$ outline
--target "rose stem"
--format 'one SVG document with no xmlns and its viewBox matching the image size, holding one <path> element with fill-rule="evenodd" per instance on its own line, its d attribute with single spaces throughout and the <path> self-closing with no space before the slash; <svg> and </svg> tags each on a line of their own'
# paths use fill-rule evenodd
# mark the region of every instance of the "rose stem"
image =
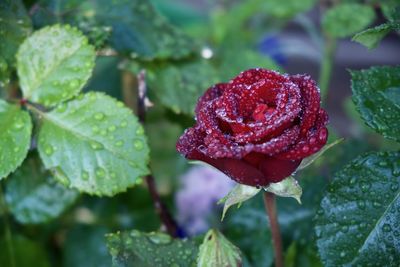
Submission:
<svg viewBox="0 0 400 267">
<path fill-rule="evenodd" d="M 150 194 L 154 204 L 155 209 L 162 223 L 165 227 L 170 236 L 176 237 L 178 232 L 177 224 L 168 210 L 166 206 L 162 201 L 160 196 L 157 190 L 154 177 L 150 174 L 145 177 L 145 180 Z M 136 77 L 137 83 L 137 111 L 140 122 L 144 125 L 146 116 L 146 109 L 148 105 L 147 92 L 147 88 L 145 80 L 145 72 L 141 71 Z M 128 70 L 123 73 L 123 85 L 124 101 L 130 108 L 135 109 L 135 98 L 136 96 L 128 92 L 130 91 L 132 92 L 136 85 L 135 78 Z"/>
<path fill-rule="evenodd" d="M 319 80 L 318 81 L 321 92 L 321 100 L 324 102 L 326 99 L 328 94 L 329 88 L 333 67 L 337 44 L 337 40 L 324 32 L 324 40 L 323 55 L 320 66 Z M 326 10 L 336 4 L 336 1 L 324 0 L 320 0 L 320 17 L 322 17 Z"/>
<path fill-rule="evenodd" d="M 275 266 L 278 267 L 283 267 L 282 241 L 280 231 L 279 224 L 277 218 L 276 206 L 275 195 L 272 193 L 268 192 L 264 192 L 263 196 L 264 198 L 264 203 L 267 214 L 269 219 L 272 236 L 275 258 Z"/>
</svg>

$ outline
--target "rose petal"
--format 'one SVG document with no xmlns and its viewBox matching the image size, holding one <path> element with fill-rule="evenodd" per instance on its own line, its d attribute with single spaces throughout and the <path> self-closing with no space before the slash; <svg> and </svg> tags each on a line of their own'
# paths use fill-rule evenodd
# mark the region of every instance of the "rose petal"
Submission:
<svg viewBox="0 0 400 267">
<path fill-rule="evenodd" d="M 294 75 L 296 76 L 291 76 L 291 80 L 298 85 L 301 91 L 302 103 L 302 119 L 300 123 L 301 127 L 301 135 L 305 136 L 310 128 L 313 126 L 317 117 L 320 106 L 320 95 L 319 90 L 316 84 L 309 75 Z"/>
<path fill-rule="evenodd" d="M 199 126 L 202 129 L 209 135 L 216 139 L 218 139 L 221 143 L 225 144 L 229 144 L 230 142 L 226 136 L 224 134 L 219 127 L 219 123 L 218 119 L 216 115 L 215 104 L 215 100 L 211 101 L 203 104 L 201 109 L 197 114 L 196 118 Z"/>
<path fill-rule="evenodd" d="M 206 146 L 200 151 L 207 155 L 212 158 L 232 158 L 239 159 L 244 157 L 250 153 L 255 152 L 262 153 L 268 155 L 276 154 L 286 150 L 290 146 L 294 144 L 297 140 L 299 135 L 299 126 L 295 126 L 289 129 L 288 129 L 281 135 L 275 138 L 273 138 L 263 143 L 255 144 L 249 144 L 241 145 L 233 143 L 229 145 L 226 145 L 220 142 L 216 139 L 209 136 L 204 137 L 204 143 Z"/>
<path fill-rule="evenodd" d="M 262 79 L 280 82 L 281 83 L 287 81 L 287 76 L 279 74 L 278 72 L 272 70 L 268 70 L 260 68 L 256 68 L 254 69 L 250 69 L 242 72 L 236 77 L 229 82 L 230 84 L 235 85 L 251 85 L 258 82 Z"/>
<path fill-rule="evenodd" d="M 309 130 L 306 136 L 293 147 L 289 150 L 285 152 L 275 155 L 276 158 L 282 159 L 293 160 L 297 160 L 302 159 L 311 155 L 318 151 L 326 144 L 328 135 L 328 131 L 326 127 L 325 127 L 328 122 L 328 117 L 326 112 L 322 109 L 320 109 L 317 120 L 313 128 Z"/>
<path fill-rule="evenodd" d="M 241 143 L 254 142 L 258 142 L 266 138 L 270 138 L 278 135 L 291 126 L 301 110 L 300 95 L 300 90 L 298 86 L 291 82 L 289 82 L 284 84 L 277 96 L 277 105 L 275 111 L 267 118 L 265 122 L 253 122 L 241 125 L 239 122 L 233 126 L 237 129 L 240 125 L 241 129 L 246 129 L 246 131 L 240 132 L 233 137 L 235 141 Z"/>
<path fill-rule="evenodd" d="M 205 105 L 211 101 L 221 96 L 226 88 L 227 88 L 227 84 L 221 83 L 213 86 L 206 90 L 206 92 L 199 98 L 195 111 L 196 114 L 202 109 L 204 105 Z"/>
</svg>

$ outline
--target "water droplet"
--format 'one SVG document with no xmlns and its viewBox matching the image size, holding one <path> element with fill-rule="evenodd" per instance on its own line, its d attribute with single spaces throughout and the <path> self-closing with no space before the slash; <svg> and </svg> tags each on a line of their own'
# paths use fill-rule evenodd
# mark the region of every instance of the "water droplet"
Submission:
<svg viewBox="0 0 400 267">
<path fill-rule="evenodd" d="M 136 139 L 135 141 L 134 139 L 134 148 L 137 150 L 142 150 L 144 146 L 143 142 L 140 140 Z"/>
<path fill-rule="evenodd" d="M 91 148 L 95 150 L 100 150 L 104 148 L 104 146 L 100 143 L 96 141 L 91 141 L 90 144 Z"/>
<path fill-rule="evenodd" d="M 45 154 L 49 156 L 53 154 L 54 150 L 54 148 L 50 145 L 45 145 L 45 151 L 44 149 Z"/>
<path fill-rule="evenodd" d="M 133 242 L 134 241 L 130 238 L 126 238 L 125 241 L 125 245 L 130 246 Z"/>
<path fill-rule="evenodd" d="M 104 119 L 105 117 L 104 113 L 100 112 L 99 112 L 95 114 L 94 117 L 95 119 L 100 121 Z"/>
<path fill-rule="evenodd" d="M 383 229 L 384 232 L 391 232 L 392 230 L 391 226 L 388 224 L 384 224 L 382 229 Z"/>
<path fill-rule="evenodd" d="M 373 205 L 376 209 L 377 208 L 381 207 L 381 204 L 379 202 L 375 201 L 374 200 Z"/>
<path fill-rule="evenodd" d="M 126 120 L 123 120 L 120 124 L 121 127 L 125 128 L 127 125 L 128 124 Z"/>
<path fill-rule="evenodd" d="M 94 134 L 98 133 L 100 129 L 99 128 L 97 125 L 93 125 L 95 126 L 92 126 L 92 131 Z"/>
<path fill-rule="evenodd" d="M 136 168 L 139 166 L 133 161 L 130 161 L 129 164 L 131 167 Z"/>
<path fill-rule="evenodd" d="M 13 126 L 15 128 L 13 129 L 19 130 L 23 128 L 24 126 L 24 122 L 20 120 L 19 120 L 15 122 Z"/>
<path fill-rule="evenodd" d="M 113 247 L 111 247 L 109 248 L 110 254 L 114 257 L 116 257 L 118 254 L 118 249 Z"/>
<path fill-rule="evenodd" d="M 110 132 L 114 132 L 116 130 L 116 126 L 112 125 L 108 127 L 108 129 Z"/>
<path fill-rule="evenodd" d="M 143 135 L 144 134 L 144 130 L 142 126 L 139 126 L 136 131 L 136 134 L 139 135 Z"/>
<path fill-rule="evenodd" d="M 326 140 L 327 136 L 327 131 L 324 127 L 323 129 L 321 129 L 318 135 L 318 138 L 321 142 Z"/>
<path fill-rule="evenodd" d="M 156 244 L 167 244 L 171 242 L 171 237 L 169 235 L 165 234 L 157 233 L 159 234 L 152 234 L 148 236 L 151 241 Z"/>
<path fill-rule="evenodd" d="M 105 177 L 105 173 L 106 174 L 104 169 L 100 167 L 97 167 L 95 172 L 97 177 L 101 178 Z"/>
<path fill-rule="evenodd" d="M 86 181 L 89 179 L 89 173 L 85 171 L 82 171 L 82 179 Z"/>
<path fill-rule="evenodd" d="M 398 191 L 399 187 L 399 185 L 397 184 L 392 184 L 394 185 L 391 185 L 390 189 L 392 189 L 390 190 L 394 192 Z"/>
<path fill-rule="evenodd" d="M 62 103 L 58 105 L 56 109 L 56 110 L 58 113 L 62 113 L 66 111 L 67 107 L 68 106 L 64 103 Z"/>
<path fill-rule="evenodd" d="M 363 192 L 367 192 L 369 190 L 370 186 L 370 184 L 364 181 L 362 181 L 361 184 L 361 189 Z"/>
<path fill-rule="evenodd" d="M 346 256 L 346 252 L 342 251 L 341 253 L 340 251 L 340 257 L 342 257 L 342 258 Z"/>
<path fill-rule="evenodd" d="M 117 147 L 121 147 L 124 143 L 122 140 L 118 140 L 115 144 Z"/>
<path fill-rule="evenodd" d="M 364 210 L 366 205 L 365 206 L 365 202 L 361 200 L 359 200 L 358 202 L 357 200 L 357 205 L 360 209 Z"/>
<path fill-rule="evenodd" d="M 381 161 L 377 164 L 381 167 L 385 167 L 388 166 L 388 162 L 384 161 Z"/>
</svg>

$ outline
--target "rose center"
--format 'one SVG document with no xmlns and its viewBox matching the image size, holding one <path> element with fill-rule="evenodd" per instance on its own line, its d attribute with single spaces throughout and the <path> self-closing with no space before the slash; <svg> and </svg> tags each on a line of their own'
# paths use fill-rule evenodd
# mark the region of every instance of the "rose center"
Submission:
<svg viewBox="0 0 400 267">
<path fill-rule="evenodd" d="M 252 119 L 253 117 L 254 121 L 265 121 L 268 115 L 272 114 L 274 110 L 274 108 L 269 106 L 268 105 L 263 103 L 259 103 L 256 107 L 252 114 Z"/>
</svg>

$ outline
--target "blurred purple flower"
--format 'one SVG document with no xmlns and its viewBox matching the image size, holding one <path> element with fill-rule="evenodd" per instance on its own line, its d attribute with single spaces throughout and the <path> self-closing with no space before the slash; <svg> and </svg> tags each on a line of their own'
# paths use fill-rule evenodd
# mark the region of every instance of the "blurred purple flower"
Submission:
<svg viewBox="0 0 400 267">
<path fill-rule="evenodd" d="M 287 58 L 283 52 L 282 47 L 282 45 L 280 40 L 277 36 L 273 35 L 267 35 L 259 44 L 259 48 L 261 52 L 262 53 L 267 55 L 273 59 L 276 62 L 281 65 L 283 65 L 287 63 Z"/>
<path fill-rule="evenodd" d="M 177 220 L 187 234 L 192 235 L 198 234 L 206 231 L 209 227 L 208 219 L 216 209 L 217 205 L 217 201 L 226 195 L 234 185 L 235 183 L 224 174 L 219 171 L 207 166 L 197 166 L 191 168 L 184 174 L 180 178 L 182 186 L 176 195 L 176 204 L 178 212 Z"/>
</svg>

